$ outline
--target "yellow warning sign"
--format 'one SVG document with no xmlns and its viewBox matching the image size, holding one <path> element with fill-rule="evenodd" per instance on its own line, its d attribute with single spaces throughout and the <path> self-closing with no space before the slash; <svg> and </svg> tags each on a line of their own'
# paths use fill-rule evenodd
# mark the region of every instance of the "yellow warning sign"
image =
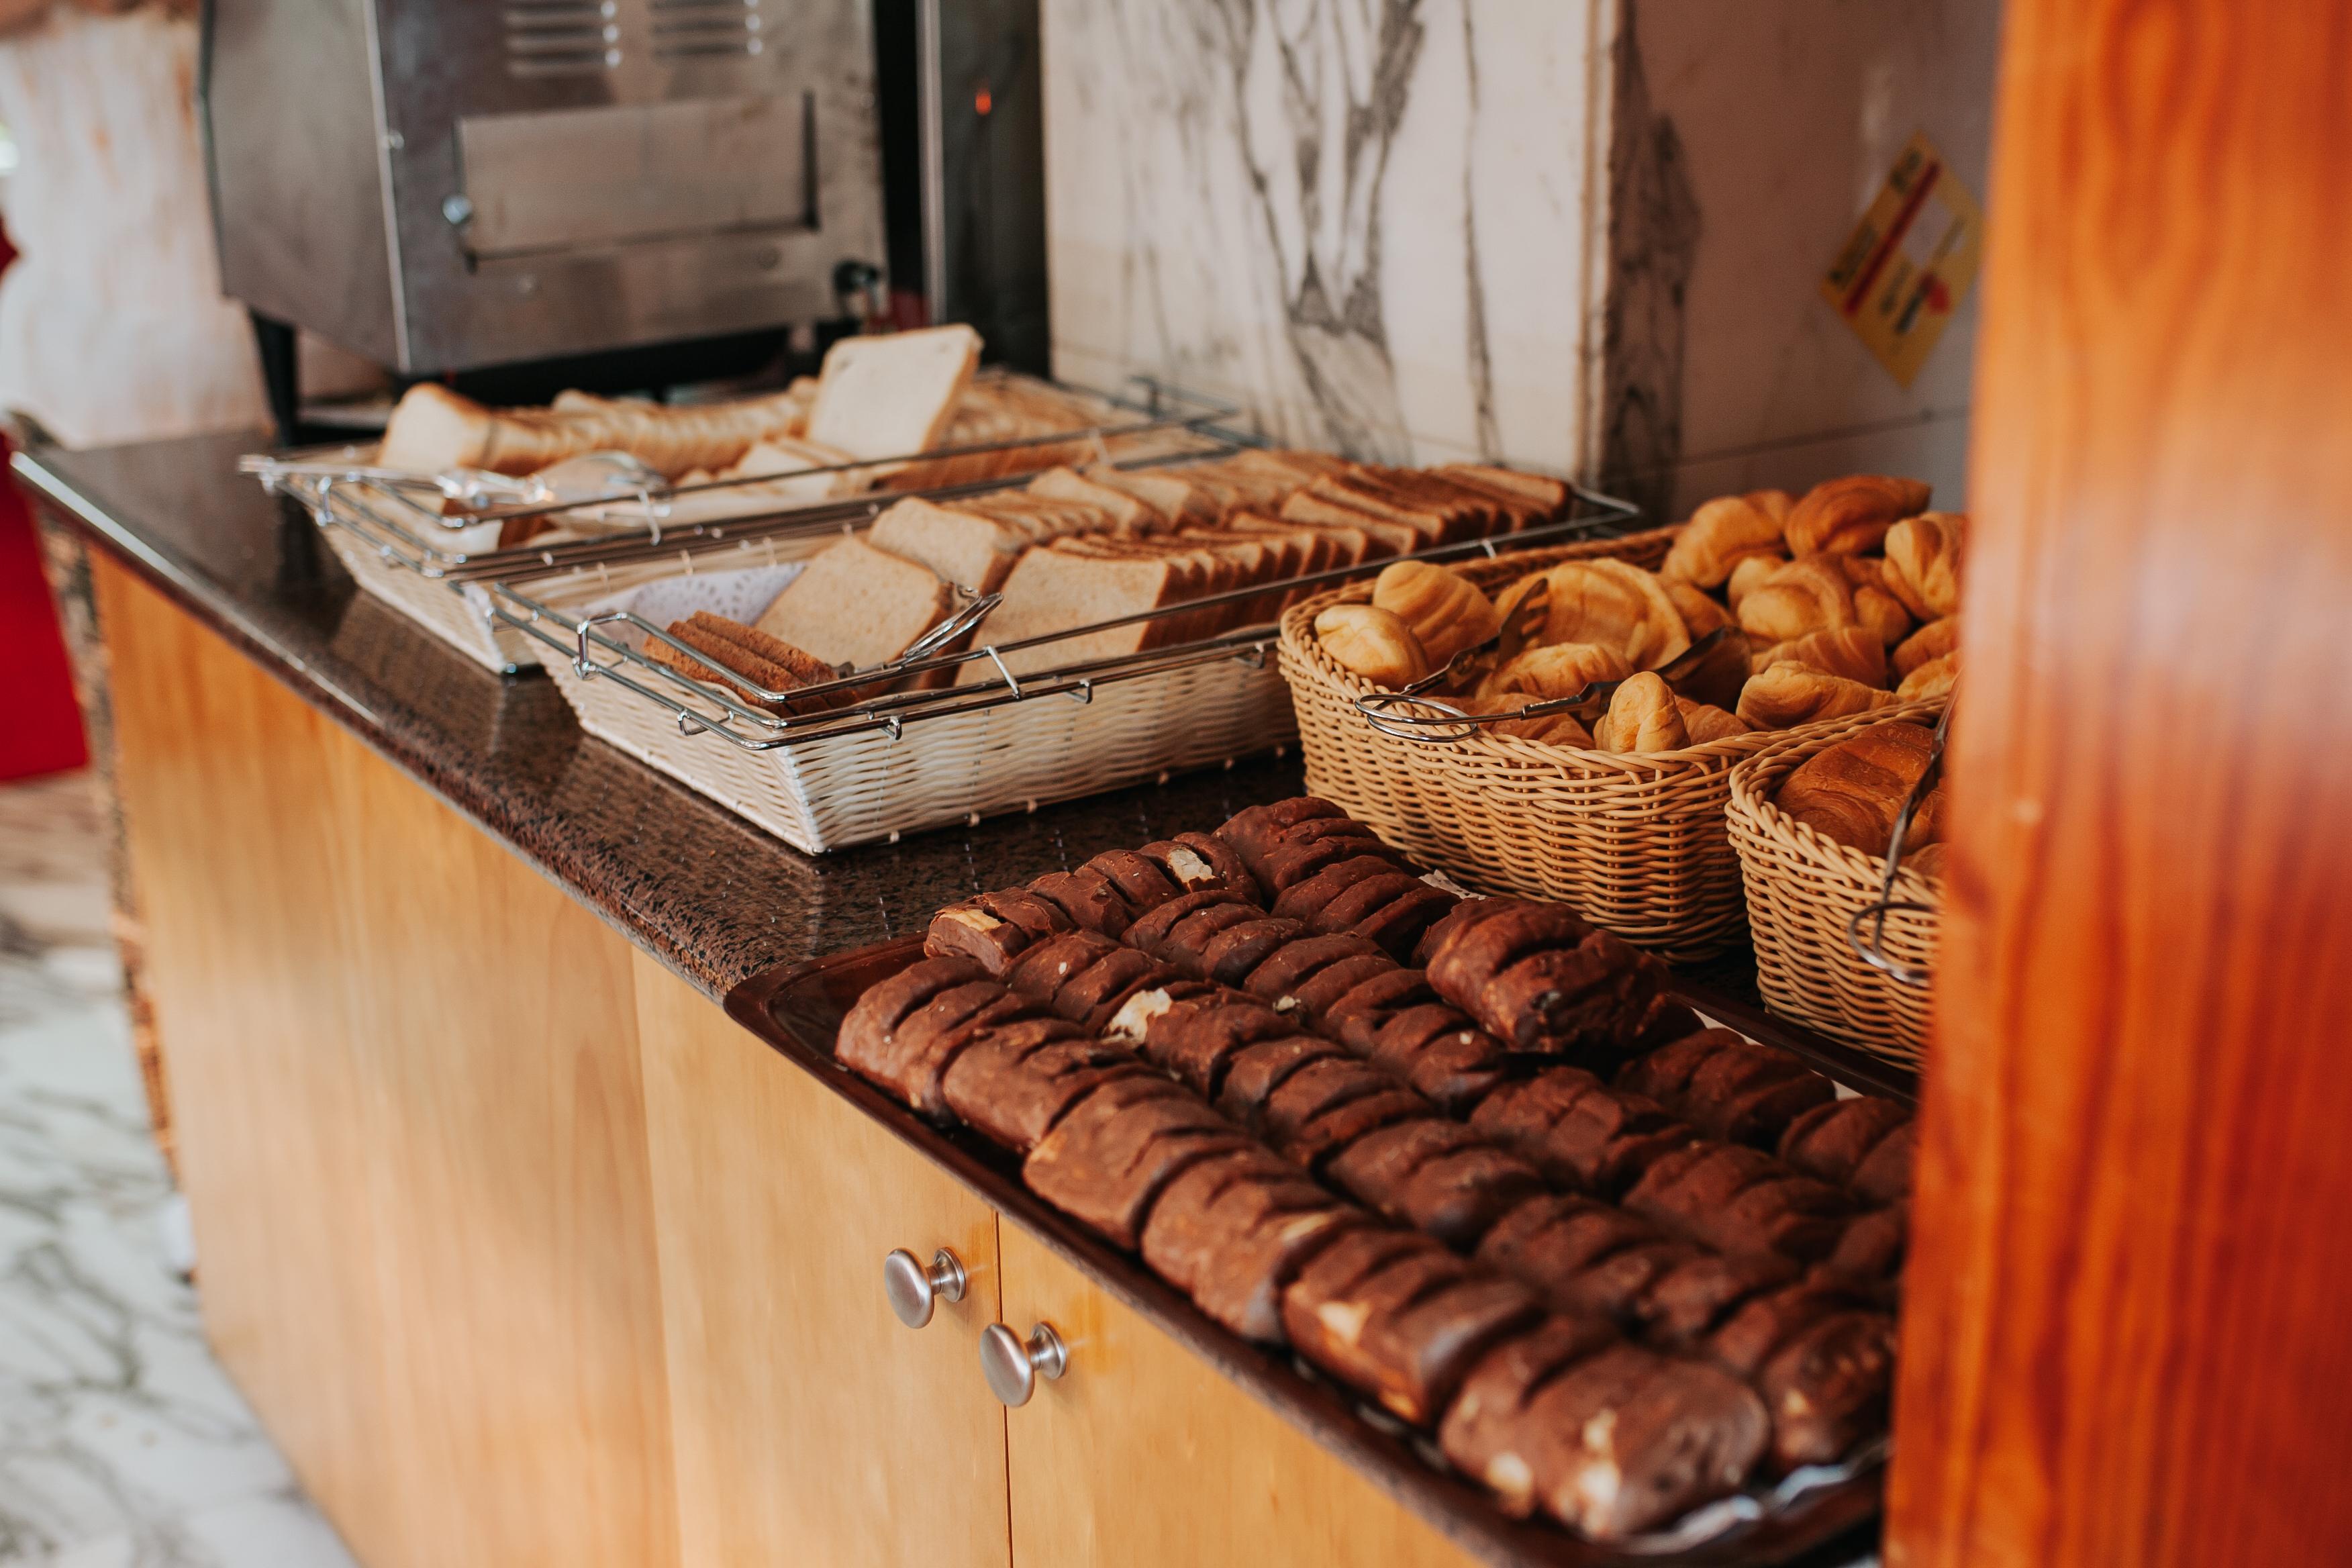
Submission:
<svg viewBox="0 0 2352 1568">
<path fill-rule="evenodd" d="M 1974 284 L 1982 247 L 1982 213 L 1976 200 L 1922 132 L 1912 137 L 1822 282 L 1822 295 L 1901 384 L 1908 387 Z"/>
</svg>

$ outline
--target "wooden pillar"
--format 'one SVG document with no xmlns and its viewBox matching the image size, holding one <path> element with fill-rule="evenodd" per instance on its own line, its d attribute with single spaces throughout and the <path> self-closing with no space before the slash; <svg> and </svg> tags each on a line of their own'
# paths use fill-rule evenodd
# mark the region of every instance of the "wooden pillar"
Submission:
<svg viewBox="0 0 2352 1568">
<path fill-rule="evenodd" d="M 1976 522 L 1953 775 L 1958 823 L 1906 1321 L 1889 1568 L 2352 1563 L 2352 5 L 2332 0 L 2011 0 L 2006 16 L 1973 459 Z"/>
</svg>

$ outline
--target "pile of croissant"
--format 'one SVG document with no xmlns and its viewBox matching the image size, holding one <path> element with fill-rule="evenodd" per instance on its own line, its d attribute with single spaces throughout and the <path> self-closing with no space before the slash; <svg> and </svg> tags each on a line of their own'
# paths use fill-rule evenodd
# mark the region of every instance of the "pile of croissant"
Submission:
<svg viewBox="0 0 2352 1568">
<path fill-rule="evenodd" d="M 1550 711 L 1486 726 L 1490 731 L 1557 745 L 1641 754 L 1671 752 L 1760 730 L 1780 730 L 1938 695 L 1954 684 L 1965 515 L 1925 510 L 1930 487 L 1896 477 L 1854 476 L 1825 481 L 1797 500 L 1778 489 L 1720 498 L 1697 508 L 1656 573 L 1614 559 L 1573 560 L 1512 582 L 1492 599 L 1461 574 L 1430 562 L 1395 562 L 1376 579 L 1370 603 L 1332 605 L 1315 618 L 1323 651 L 1350 671 L 1389 690 L 1412 686 L 1468 713 L 1504 714 L 1615 682 L 1604 711 Z"/>
</svg>

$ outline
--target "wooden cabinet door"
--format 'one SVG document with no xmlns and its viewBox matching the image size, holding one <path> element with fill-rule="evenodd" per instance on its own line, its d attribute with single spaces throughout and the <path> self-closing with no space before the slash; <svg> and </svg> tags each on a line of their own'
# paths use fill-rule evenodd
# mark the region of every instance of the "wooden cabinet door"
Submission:
<svg viewBox="0 0 2352 1568">
<path fill-rule="evenodd" d="M 1113 1562 L 1129 1568 L 1286 1568 L 1290 1565 L 1380 1564 L 1386 1568 L 1459 1568 L 1472 1561 L 1371 1483 L 1136 1314 L 1118 1305 L 1017 1226 L 1002 1225 L 1003 1321 L 1025 1337 L 1037 1321 L 1050 1322 L 1069 1349 L 1066 1375 L 1041 1383 L 1027 1405 L 1005 1413 L 1015 1568 L 1087 1568 Z M 967 1377 L 981 1382 L 976 1354 L 967 1351 Z"/>
<path fill-rule="evenodd" d="M 975 1354 L 978 1330 L 999 1315 L 994 1211 L 731 1021 L 709 1000 L 640 954 L 636 989 L 667 1348 L 682 1563 L 694 1567 L 787 1564 L 810 1568 L 1007 1568 L 1004 1413 L 986 1391 Z M 940 1246 L 953 1249 L 970 1276 L 961 1303 L 940 1303 L 928 1326 L 909 1331 L 889 1310 L 881 1284 L 884 1255 L 903 1247 L 927 1261 Z"/>
</svg>

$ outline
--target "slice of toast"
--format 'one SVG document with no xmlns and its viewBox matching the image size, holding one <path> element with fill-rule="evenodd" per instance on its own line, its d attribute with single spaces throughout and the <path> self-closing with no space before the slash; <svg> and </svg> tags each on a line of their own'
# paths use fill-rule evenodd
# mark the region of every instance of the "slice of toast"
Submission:
<svg viewBox="0 0 2352 1568">
<path fill-rule="evenodd" d="M 998 518 L 961 507 L 942 506 L 919 497 L 898 501 L 875 521 L 866 538 L 876 547 L 927 566 L 940 577 L 980 595 L 995 592 L 1032 539 Z"/>
<path fill-rule="evenodd" d="M 1215 498 L 1201 487 L 1192 484 L 1175 470 L 1128 470 L 1099 465 L 1086 470 L 1087 477 L 1099 485 L 1131 495 L 1150 505 L 1172 526 L 1213 526 L 1220 521 L 1223 512 Z"/>
<path fill-rule="evenodd" d="M 698 680 L 734 687 L 750 703 L 782 715 L 819 711 L 847 700 L 847 692 L 799 702 L 756 697 L 744 688 L 744 682 L 775 692 L 832 681 L 836 672 L 815 657 L 757 629 L 705 611 L 669 625 L 669 635 L 705 654 L 710 665 L 690 658 L 659 639 L 647 639 L 646 656 Z"/>
<path fill-rule="evenodd" d="M 1142 498 L 1095 482 L 1069 467 L 1055 467 L 1034 476 L 1025 488 L 1032 496 L 1087 505 L 1109 516 L 1113 531 L 1124 533 L 1149 533 L 1165 529 L 1169 520 Z"/>
<path fill-rule="evenodd" d="M 1319 526 L 1354 529 L 1368 537 L 1370 546 L 1362 559 L 1375 559 L 1409 552 L 1422 548 L 1425 542 L 1420 531 L 1390 519 L 1379 517 L 1341 500 L 1308 489 L 1296 491 L 1283 504 L 1279 513 L 1281 520 Z"/>
<path fill-rule="evenodd" d="M 977 643 L 998 646 L 1156 608 L 1176 600 L 1183 573 L 1180 563 L 1165 554 L 1144 552 L 1100 552 L 1084 547 L 1099 542 L 1069 541 L 1024 553 L 1003 585 L 1003 599 L 975 637 Z M 1139 651 L 1157 623 L 1138 622 L 1002 655 L 1015 675 Z M 969 684 L 996 677 L 994 661 L 978 658 L 962 667 L 958 681 Z"/>
<path fill-rule="evenodd" d="M 1567 482 L 1546 476 L 1528 473 L 1494 465 L 1458 463 L 1442 466 L 1438 471 L 1457 479 L 1522 496 L 1543 509 L 1542 521 L 1553 521 L 1565 515 L 1572 496 Z"/>
<path fill-rule="evenodd" d="M 903 332 L 845 338 L 835 343 L 825 355 L 815 396 L 807 415 L 804 438 L 868 458 L 916 454 L 938 445 L 971 381 L 980 353 L 981 336 L 967 325 L 951 325 Z"/>
<path fill-rule="evenodd" d="M 949 584 L 929 567 L 854 537 L 842 540 L 816 554 L 761 616 L 757 628 L 805 649 L 828 665 L 848 664 L 862 671 L 897 658 L 946 615 L 952 598 Z"/>
</svg>

